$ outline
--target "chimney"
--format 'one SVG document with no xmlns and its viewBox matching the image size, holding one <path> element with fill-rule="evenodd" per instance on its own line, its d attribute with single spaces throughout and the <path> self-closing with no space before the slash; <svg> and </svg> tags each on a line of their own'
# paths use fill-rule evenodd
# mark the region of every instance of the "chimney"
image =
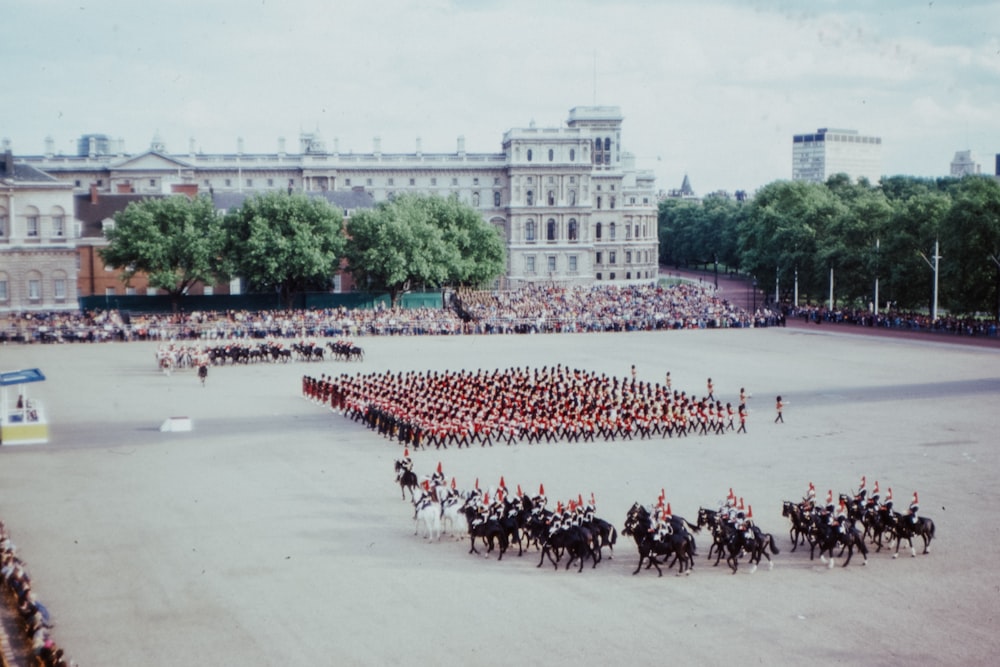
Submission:
<svg viewBox="0 0 1000 667">
<path fill-rule="evenodd" d="M 95 136 L 90 136 L 88 142 L 88 157 L 93 159 L 96 155 L 96 144 L 97 140 Z"/>
<path fill-rule="evenodd" d="M 53 157 L 54 153 L 54 140 L 51 135 L 47 135 L 45 139 L 45 156 L 49 158 Z"/>
<path fill-rule="evenodd" d="M 237 140 L 237 153 L 241 155 L 243 154 L 244 150 L 244 141 L 243 137 L 238 137 Z"/>
<path fill-rule="evenodd" d="M 338 137 L 334 137 L 333 142 L 333 152 L 335 155 L 339 155 L 339 139 Z"/>
<path fill-rule="evenodd" d="M 457 151 L 459 156 L 464 157 L 466 152 L 465 147 L 465 137 L 460 135 L 457 141 Z"/>
<path fill-rule="evenodd" d="M 189 137 L 189 155 L 194 156 L 196 152 L 196 141 L 194 137 Z"/>
<path fill-rule="evenodd" d="M 286 153 L 286 142 L 285 137 L 278 137 L 278 152 L 279 156 L 284 156 Z"/>
<path fill-rule="evenodd" d="M 99 198 L 98 189 L 96 183 L 90 183 L 90 204 L 94 205 L 98 204 Z"/>
<path fill-rule="evenodd" d="M 377 136 L 373 138 L 373 151 L 376 158 L 380 157 L 381 153 L 381 137 Z"/>
<path fill-rule="evenodd" d="M 420 137 L 416 137 L 416 154 L 419 158 L 422 154 L 422 142 Z"/>
<path fill-rule="evenodd" d="M 5 175 L 10 178 L 14 178 L 14 170 L 13 155 L 9 147 L 7 147 L 4 152 L 4 161 Z"/>
</svg>

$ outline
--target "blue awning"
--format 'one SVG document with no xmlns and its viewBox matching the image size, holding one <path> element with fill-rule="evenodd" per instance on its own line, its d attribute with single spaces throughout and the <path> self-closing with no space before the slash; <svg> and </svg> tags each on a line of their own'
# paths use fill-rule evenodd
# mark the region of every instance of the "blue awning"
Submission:
<svg viewBox="0 0 1000 667">
<path fill-rule="evenodd" d="M 43 381 L 46 379 L 43 373 L 37 368 L 33 369 L 27 369 L 16 371 L 0 372 L 0 386 L 4 386 L 24 384 Z"/>
</svg>

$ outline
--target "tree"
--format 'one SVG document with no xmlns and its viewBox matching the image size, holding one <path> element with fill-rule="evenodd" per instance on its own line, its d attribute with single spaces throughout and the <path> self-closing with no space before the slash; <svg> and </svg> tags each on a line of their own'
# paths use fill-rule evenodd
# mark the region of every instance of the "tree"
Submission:
<svg viewBox="0 0 1000 667">
<path fill-rule="evenodd" d="M 945 217 L 941 244 L 942 254 L 949 259 L 942 268 L 942 285 L 947 285 L 946 298 L 953 309 L 966 314 L 989 310 L 996 318 L 1000 318 L 1000 184 L 993 178 L 978 176 L 968 176 L 963 178 L 953 194 L 951 206 Z"/>
<path fill-rule="evenodd" d="M 175 311 L 182 295 L 196 282 L 213 283 L 226 275 L 219 259 L 221 243 L 221 220 L 209 198 L 202 196 L 192 199 L 181 194 L 167 198 L 148 199 L 130 204 L 127 208 L 114 216 L 115 225 L 105 232 L 110 245 L 98 251 L 108 266 L 123 270 L 121 277 L 126 284 L 138 273 L 146 273 L 150 287 L 164 290 L 170 295 Z"/>
<path fill-rule="evenodd" d="M 296 295 L 310 289 L 328 289 L 344 252 L 343 213 L 323 199 L 279 192 L 254 196 L 244 202 L 242 206 L 227 213 L 223 222 L 225 234 L 224 253 L 229 274 L 242 276 L 250 292 L 277 292 L 284 306 L 292 306 Z"/>
<path fill-rule="evenodd" d="M 351 217 L 348 231 L 350 238 L 347 248 L 348 269 L 359 285 L 367 285 L 369 289 L 388 291 L 393 307 L 398 304 L 399 296 L 417 284 L 438 287 L 446 284 L 465 285 L 484 285 L 503 273 L 505 266 L 504 244 L 497 231 L 482 219 L 478 212 L 452 198 L 447 200 L 436 196 L 403 195 L 379 204 L 375 209 L 360 212 Z"/>
</svg>

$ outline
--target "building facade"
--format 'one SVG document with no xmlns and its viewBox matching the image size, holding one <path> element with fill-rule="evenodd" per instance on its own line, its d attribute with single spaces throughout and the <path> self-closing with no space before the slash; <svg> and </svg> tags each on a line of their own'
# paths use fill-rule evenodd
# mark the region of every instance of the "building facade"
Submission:
<svg viewBox="0 0 1000 667">
<path fill-rule="evenodd" d="M 853 182 L 860 178 L 865 178 L 873 185 L 877 184 L 882 176 L 881 153 L 882 141 L 880 137 L 861 135 L 857 130 L 819 128 L 816 133 L 794 135 L 792 150 L 792 179 L 820 183 L 824 183 L 830 176 L 840 173 L 847 174 Z"/>
<path fill-rule="evenodd" d="M 956 152 L 950 164 L 950 176 L 958 178 L 969 175 L 977 175 L 981 174 L 981 165 L 975 159 L 971 150 L 956 151 Z"/>
<path fill-rule="evenodd" d="M 186 153 L 171 153 L 157 136 L 146 152 L 125 154 L 121 141 L 108 140 L 105 135 L 88 135 L 80 139 L 78 155 L 26 156 L 20 159 L 68 185 L 78 195 L 157 195 L 180 191 L 208 193 L 219 202 L 232 196 L 282 190 L 327 195 L 363 192 L 369 202 L 378 203 L 405 192 L 456 197 L 475 208 L 506 240 L 508 263 L 505 282 L 508 286 L 547 281 L 569 284 L 651 282 L 657 280 L 657 204 L 652 171 L 636 171 L 634 158 L 622 149 L 622 115 L 619 106 L 590 106 L 572 108 L 565 126 L 514 128 L 503 134 L 499 153 L 468 153 L 460 136 L 454 153 L 424 153 L 419 138 L 412 153 L 385 153 L 376 137 L 370 153 L 341 153 L 336 141 L 329 147 L 318 133 L 302 133 L 297 152 L 287 153 L 284 139 L 279 139 L 277 153 L 246 153 L 241 139 L 234 154 L 206 154 L 195 151 L 193 140 Z"/>
<path fill-rule="evenodd" d="M 75 242 L 78 232 L 73 213 L 73 186 L 50 176 L 30 165 L 15 162 L 9 149 L 4 151 L 0 160 L 0 312 L 76 310 L 77 306 L 76 282 L 78 269 Z"/>
</svg>

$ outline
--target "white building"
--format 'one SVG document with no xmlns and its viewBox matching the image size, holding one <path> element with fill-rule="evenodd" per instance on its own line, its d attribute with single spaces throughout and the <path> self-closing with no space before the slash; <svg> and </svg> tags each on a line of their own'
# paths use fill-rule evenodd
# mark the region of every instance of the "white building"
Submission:
<svg viewBox="0 0 1000 667">
<path fill-rule="evenodd" d="M 823 183 L 833 174 L 846 173 L 853 182 L 860 178 L 865 178 L 873 185 L 877 184 L 882 176 L 881 154 L 882 138 L 873 136 L 865 136 L 854 130 L 820 128 L 813 134 L 794 135 L 792 151 L 792 179 L 819 183 Z"/>
<path fill-rule="evenodd" d="M 975 161 L 971 150 L 965 150 L 956 152 L 950 166 L 950 175 L 954 177 L 960 177 L 968 175 L 979 175 L 981 172 L 981 165 Z"/>
<path fill-rule="evenodd" d="M 33 311 L 76 310 L 78 306 L 76 286 L 77 270 L 75 243 L 77 228 L 73 216 L 73 188 L 30 165 L 15 161 L 8 148 L 0 156 L 0 313 Z"/>
<path fill-rule="evenodd" d="M 23 157 L 25 161 L 71 185 L 76 193 L 87 193 L 93 185 L 101 192 L 158 194 L 196 190 L 217 195 L 271 191 L 338 192 L 365 191 L 378 203 L 402 192 L 456 196 L 477 209 L 505 238 L 508 251 L 507 279 L 510 286 L 543 281 L 580 284 L 619 282 L 651 282 L 657 280 L 657 205 L 652 171 L 636 171 L 634 158 L 622 150 L 622 116 L 619 106 L 590 106 L 573 108 L 564 127 L 510 129 L 502 136 L 501 153 L 468 153 L 460 136 L 454 153 L 424 153 L 419 138 L 412 153 L 386 153 L 376 137 L 370 153 L 341 153 L 336 139 L 330 147 L 317 132 L 301 135 L 298 153 L 286 153 L 285 139 L 279 139 L 276 153 L 245 153 L 242 138 L 233 154 L 196 153 L 193 140 L 187 153 L 171 153 L 157 136 L 147 151 L 131 155 L 124 153 L 123 142 L 107 140 L 103 135 L 88 135 L 76 156 L 46 155 Z"/>
</svg>

